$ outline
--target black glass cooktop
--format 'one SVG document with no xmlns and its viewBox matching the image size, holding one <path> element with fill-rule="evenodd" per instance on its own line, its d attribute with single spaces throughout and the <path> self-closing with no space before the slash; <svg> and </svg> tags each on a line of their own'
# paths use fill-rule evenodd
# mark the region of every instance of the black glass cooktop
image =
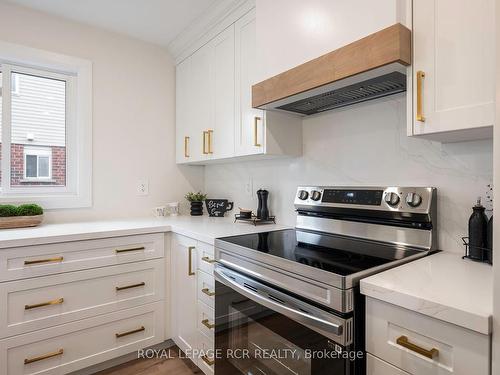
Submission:
<svg viewBox="0 0 500 375">
<path fill-rule="evenodd" d="M 251 234 L 221 238 L 221 240 L 257 251 L 341 275 L 346 276 L 385 264 L 392 261 L 418 253 L 418 250 L 404 249 L 393 246 L 352 238 L 299 230 L 290 229 L 284 230 Z"/>
</svg>

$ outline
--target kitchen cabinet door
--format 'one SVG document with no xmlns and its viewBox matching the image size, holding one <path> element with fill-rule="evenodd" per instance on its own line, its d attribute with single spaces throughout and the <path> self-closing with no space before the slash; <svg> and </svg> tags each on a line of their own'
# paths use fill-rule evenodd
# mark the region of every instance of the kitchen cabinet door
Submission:
<svg viewBox="0 0 500 375">
<path fill-rule="evenodd" d="M 197 310 L 196 249 L 196 241 L 182 236 L 173 236 L 171 255 L 172 259 L 171 297 L 172 295 L 171 308 L 172 326 L 173 339 L 179 348 L 185 352 L 196 348 L 198 331 L 197 328 Z"/>
<path fill-rule="evenodd" d="M 264 152 L 264 147 L 265 141 L 264 136 L 265 132 L 264 111 L 259 109 L 252 108 L 252 86 L 256 81 L 257 60 L 256 55 L 256 14 L 255 8 L 235 23 L 235 57 L 236 65 L 235 69 L 236 85 L 235 90 L 236 94 L 235 129 L 236 153 L 242 155 L 260 154 Z"/>
<path fill-rule="evenodd" d="M 193 150 L 192 143 L 194 134 L 192 134 L 190 127 L 190 118 L 191 112 L 189 109 L 189 88 L 191 83 L 190 80 L 190 67 L 191 59 L 189 58 L 178 64 L 176 68 L 176 159 L 177 163 L 181 163 L 188 162 L 192 157 Z"/>
<path fill-rule="evenodd" d="M 409 128 L 409 135 L 423 135 L 439 141 L 456 141 L 491 137 L 494 117 L 494 0 L 419 0 L 413 2 L 413 111 L 408 111 L 412 117 Z"/>
<path fill-rule="evenodd" d="M 235 147 L 234 139 L 235 83 L 234 69 L 235 65 L 234 58 L 234 25 L 231 25 L 217 36 L 208 44 L 211 52 L 211 89 L 213 93 L 211 96 L 213 112 L 213 127 L 207 128 L 208 145 L 209 157 L 215 159 L 227 158 L 233 156 Z"/>
</svg>

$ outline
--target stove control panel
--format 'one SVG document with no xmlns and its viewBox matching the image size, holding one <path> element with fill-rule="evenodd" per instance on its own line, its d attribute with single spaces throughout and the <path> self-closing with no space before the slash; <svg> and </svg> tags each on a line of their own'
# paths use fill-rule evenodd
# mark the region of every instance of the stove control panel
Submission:
<svg viewBox="0 0 500 375">
<path fill-rule="evenodd" d="M 424 213 L 430 213 L 436 198 L 436 189 L 429 187 L 342 187 L 310 186 L 302 186 L 298 188 L 295 203 L 296 208 L 307 209 L 307 207 L 318 207 L 316 206 L 389 211 Z"/>
</svg>

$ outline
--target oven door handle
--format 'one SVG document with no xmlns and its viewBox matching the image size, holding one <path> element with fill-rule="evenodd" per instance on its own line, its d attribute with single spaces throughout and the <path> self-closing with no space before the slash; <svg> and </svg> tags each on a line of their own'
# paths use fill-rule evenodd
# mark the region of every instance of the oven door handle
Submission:
<svg viewBox="0 0 500 375">
<path fill-rule="evenodd" d="M 343 325 L 328 321 L 308 314 L 302 311 L 294 309 L 274 301 L 271 299 L 244 287 L 235 282 L 229 277 L 219 270 L 215 269 L 214 272 L 214 276 L 216 280 L 229 287 L 246 297 L 293 320 L 306 325 L 312 328 L 316 328 L 338 336 L 341 336 L 343 332 Z"/>
</svg>

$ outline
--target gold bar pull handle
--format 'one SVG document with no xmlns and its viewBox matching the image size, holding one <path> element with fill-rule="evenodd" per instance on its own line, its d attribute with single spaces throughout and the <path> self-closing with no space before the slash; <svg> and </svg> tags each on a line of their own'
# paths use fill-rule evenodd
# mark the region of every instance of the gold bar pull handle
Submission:
<svg viewBox="0 0 500 375">
<path fill-rule="evenodd" d="M 423 80 L 425 77 L 425 73 L 422 71 L 417 71 L 417 102 L 416 106 L 417 106 L 416 120 L 421 122 L 425 122 L 425 117 L 423 114 Z"/>
<path fill-rule="evenodd" d="M 42 355 L 37 357 L 29 358 L 24 359 L 24 363 L 25 365 L 29 364 L 43 360 L 57 356 L 63 355 L 64 351 L 63 349 L 59 349 L 58 351 Z"/>
<path fill-rule="evenodd" d="M 192 269 L 193 254 L 192 253 L 195 248 L 194 246 L 190 246 L 189 248 L 188 246 L 188 276 L 196 275 L 195 274 L 195 273 Z"/>
<path fill-rule="evenodd" d="M 208 263 L 211 264 L 215 263 L 217 261 L 214 259 L 212 259 L 207 256 L 205 256 L 201 258 L 203 261 Z"/>
<path fill-rule="evenodd" d="M 115 249 L 115 251 L 117 254 L 122 253 L 138 251 L 142 251 L 145 250 L 145 247 L 143 246 L 139 247 L 136 247 L 124 249 Z"/>
<path fill-rule="evenodd" d="M 408 339 L 408 337 L 403 335 L 396 339 L 397 344 L 402 346 L 412 351 L 417 353 L 430 359 L 433 359 L 439 355 L 439 350 L 435 348 L 433 348 L 429 350 L 423 348 L 415 344 L 411 343 Z"/>
<path fill-rule="evenodd" d="M 213 154 L 213 147 L 212 136 L 214 131 L 213 130 L 209 130 L 207 131 L 208 141 L 208 154 Z"/>
<path fill-rule="evenodd" d="M 208 155 L 207 147 L 206 149 L 207 140 L 207 136 L 208 132 L 207 131 L 203 131 L 203 146 L 202 153 L 206 155 L 207 153 Z"/>
<path fill-rule="evenodd" d="M 205 319 L 201 321 L 202 324 L 209 329 L 211 329 L 215 328 L 215 324 L 211 323 L 210 324 L 208 319 Z"/>
<path fill-rule="evenodd" d="M 262 144 L 258 143 L 258 121 L 260 121 L 262 117 L 256 116 L 254 118 L 254 146 L 257 147 L 261 147 L 261 145 Z"/>
<path fill-rule="evenodd" d="M 145 327 L 144 326 L 140 326 L 142 327 L 133 330 L 121 333 L 117 333 L 115 334 L 116 338 L 120 338 L 126 336 L 136 333 L 140 332 L 145 331 Z"/>
<path fill-rule="evenodd" d="M 120 291 L 129 289 L 144 286 L 146 285 L 145 282 L 142 282 L 140 283 L 134 284 L 120 287 L 116 287 L 116 291 Z"/>
<path fill-rule="evenodd" d="M 44 259 L 32 260 L 28 260 L 24 261 L 24 265 L 28 265 L 39 264 L 57 262 L 61 262 L 65 259 L 61 256 L 59 257 L 50 258 Z"/>
<path fill-rule="evenodd" d="M 210 297 L 211 297 L 215 295 L 215 292 L 214 291 L 210 291 L 210 289 L 208 288 L 204 288 L 200 291 Z"/>
<path fill-rule="evenodd" d="M 185 136 L 184 139 L 184 157 L 188 158 L 190 157 L 188 149 L 188 146 L 190 138 L 189 136 Z"/>
<path fill-rule="evenodd" d="M 204 355 L 200 358 L 209 366 L 213 366 L 214 364 L 214 360 L 210 359 L 207 355 Z"/>
<path fill-rule="evenodd" d="M 63 304 L 64 300 L 64 298 L 60 298 L 55 300 L 54 300 L 36 304 L 30 305 L 25 305 L 25 310 L 28 310 L 42 307 L 54 305 L 58 305 Z"/>
</svg>

